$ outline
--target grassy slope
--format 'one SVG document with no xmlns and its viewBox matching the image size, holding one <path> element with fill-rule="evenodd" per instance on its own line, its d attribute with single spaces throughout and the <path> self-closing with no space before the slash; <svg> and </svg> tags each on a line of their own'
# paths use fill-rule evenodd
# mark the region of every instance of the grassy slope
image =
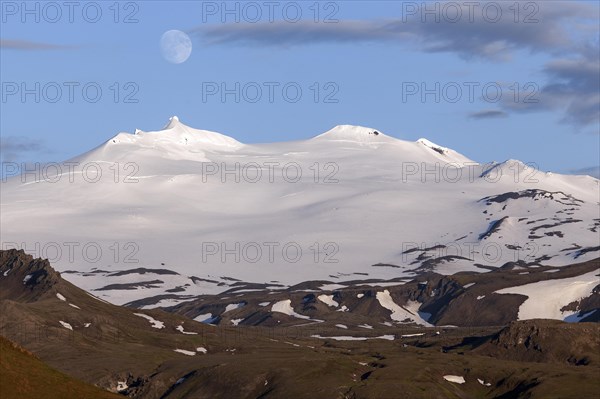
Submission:
<svg viewBox="0 0 600 399">
<path fill-rule="evenodd" d="M 50 367 L 19 346 L 15 345 L 4 337 L 0 337 L 0 398 L 5 399 L 16 399 L 39 398 L 43 397 L 48 399 L 81 398 L 93 399 L 98 398 L 122 398 L 122 396 L 108 392 L 73 378 Z"/>
</svg>

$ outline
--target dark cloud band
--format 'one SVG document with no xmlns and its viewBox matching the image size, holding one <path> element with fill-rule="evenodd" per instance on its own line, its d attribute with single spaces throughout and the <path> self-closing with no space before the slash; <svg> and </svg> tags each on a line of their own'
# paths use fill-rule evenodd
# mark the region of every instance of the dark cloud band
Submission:
<svg viewBox="0 0 600 399">
<path fill-rule="evenodd" d="M 72 46 L 59 45 L 47 43 L 35 42 L 24 40 L 18 40 L 0 39 L 0 49 L 21 50 L 27 50 L 31 51 L 40 50 L 61 50 L 73 48 Z"/>
</svg>

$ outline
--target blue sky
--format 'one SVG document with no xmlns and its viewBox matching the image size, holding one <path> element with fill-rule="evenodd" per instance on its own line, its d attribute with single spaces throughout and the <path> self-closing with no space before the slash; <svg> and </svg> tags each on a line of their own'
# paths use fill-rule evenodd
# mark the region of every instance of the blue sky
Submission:
<svg viewBox="0 0 600 399">
<path fill-rule="evenodd" d="M 246 143 L 296 140 L 312 137 L 338 124 L 354 124 L 374 127 L 400 139 L 413 140 L 423 137 L 452 148 L 479 162 L 500 161 L 512 158 L 535 163 L 543 170 L 567 172 L 600 165 L 599 5 L 595 2 L 427 2 L 375 1 L 231 2 L 172 1 L 74 2 L 71 9 L 63 3 L 2 1 L 0 63 L 2 90 L 0 127 L 3 161 L 61 161 L 91 149 L 121 131 L 158 130 L 173 114 L 192 127 L 222 132 Z M 173 64 L 163 58 L 158 44 L 163 33 L 174 29 L 186 32 L 192 40 L 192 53 L 185 63 Z M 233 93 L 221 98 L 222 87 L 235 91 L 238 83 L 239 103 Z M 219 92 L 211 96 L 206 90 L 217 87 Z M 273 87 L 273 101 L 269 101 L 269 87 Z M 421 89 L 431 91 L 424 98 Z"/>
</svg>

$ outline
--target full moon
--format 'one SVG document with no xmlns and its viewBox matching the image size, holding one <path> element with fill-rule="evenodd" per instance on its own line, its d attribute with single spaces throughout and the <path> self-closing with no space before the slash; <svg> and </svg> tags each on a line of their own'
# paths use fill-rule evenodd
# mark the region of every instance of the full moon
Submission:
<svg viewBox="0 0 600 399">
<path fill-rule="evenodd" d="M 192 51 L 192 43 L 189 36 L 185 33 L 178 30 L 169 30 L 163 34 L 160 40 L 160 47 L 162 55 L 167 61 L 176 64 L 184 63 L 189 57 Z"/>
</svg>

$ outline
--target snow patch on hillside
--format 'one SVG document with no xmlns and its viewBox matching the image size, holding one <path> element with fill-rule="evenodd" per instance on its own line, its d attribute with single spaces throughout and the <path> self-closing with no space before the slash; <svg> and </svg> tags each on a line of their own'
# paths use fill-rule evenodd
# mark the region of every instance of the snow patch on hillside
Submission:
<svg viewBox="0 0 600 399">
<path fill-rule="evenodd" d="M 182 349 L 174 349 L 174 351 L 188 356 L 192 356 L 196 355 L 196 352 L 186 350 Z"/>
<path fill-rule="evenodd" d="M 449 375 L 444 375 L 443 378 L 447 381 L 454 383 L 460 384 L 464 384 L 466 382 L 463 376 Z"/>
<path fill-rule="evenodd" d="M 185 331 L 183 325 L 180 325 L 176 327 L 176 331 L 177 330 L 183 334 L 190 335 L 195 335 L 199 334 L 195 332 L 191 332 Z"/>
<path fill-rule="evenodd" d="M 386 308 L 392 312 L 391 319 L 400 322 L 413 322 L 420 325 L 429 327 L 431 325 L 420 316 L 414 309 L 418 307 L 413 303 L 409 304 L 410 309 L 397 305 L 393 300 L 388 289 L 381 292 L 377 292 L 376 297 L 382 307 Z"/>
<path fill-rule="evenodd" d="M 524 320 L 541 318 L 544 319 L 554 319 L 563 320 L 579 312 L 576 311 L 562 311 L 560 309 L 574 301 L 578 301 L 591 295 L 593 290 L 596 285 L 600 284 L 600 278 L 598 277 L 600 270 L 595 271 L 571 278 L 549 280 L 513 287 L 505 288 L 494 292 L 500 294 L 517 294 L 524 295 L 528 297 L 519 308 L 518 316 L 518 320 Z"/>
<path fill-rule="evenodd" d="M 320 301 L 326 304 L 331 307 L 338 307 L 339 305 L 340 304 L 333 299 L 334 296 L 332 295 L 328 295 L 322 294 L 317 297 L 319 301 Z"/>
<path fill-rule="evenodd" d="M 281 313 L 298 318 L 305 319 L 310 319 L 310 317 L 308 316 L 299 314 L 295 312 L 291 305 L 291 300 L 289 299 L 287 300 L 283 300 L 276 303 L 272 306 L 271 311 L 273 312 L 277 312 Z"/>
<path fill-rule="evenodd" d="M 73 330 L 72 326 L 68 323 L 63 321 L 59 321 L 59 322 L 63 327 L 72 331 Z"/>
<path fill-rule="evenodd" d="M 148 315 L 140 313 L 133 313 L 134 315 L 147 319 L 150 323 L 152 327 L 157 329 L 161 329 L 165 327 L 164 322 L 159 321 Z"/>
<path fill-rule="evenodd" d="M 245 306 L 245 303 L 243 302 L 239 303 L 233 304 L 228 304 L 225 309 L 223 313 L 225 313 L 242 307 Z"/>
</svg>

